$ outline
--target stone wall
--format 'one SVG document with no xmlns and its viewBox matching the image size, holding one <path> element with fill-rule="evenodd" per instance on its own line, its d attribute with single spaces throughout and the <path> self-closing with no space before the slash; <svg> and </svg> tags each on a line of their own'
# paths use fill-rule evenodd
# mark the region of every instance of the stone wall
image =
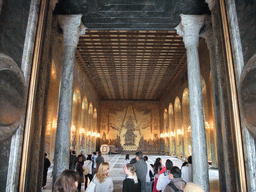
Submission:
<svg viewBox="0 0 256 192">
<path fill-rule="evenodd" d="M 23 46 L 25 38 L 27 24 L 30 4 L 30 0 L 17 1 L 15 0 L 4 0 L 0 2 L 1 6 L 0 25 L 0 52 L 5 54 L 11 57 L 20 67 L 22 58 L 23 50 Z M 0 168 L 1 172 L 0 173 L 0 191 L 5 191 L 6 185 L 9 157 L 10 151 L 11 137 L 4 140 L 5 141 L 0 141 L 0 146 L 1 150 L 0 155 Z"/>
<path fill-rule="evenodd" d="M 28 0 L 19 1 L 13 0 L 4 0 L 2 6 L 2 8 L 0 18 L 0 52 L 4 53 L 9 56 L 13 58 L 16 63 L 20 66 L 23 52 L 23 49 L 26 32 L 28 18 L 30 3 L 32 1 Z"/>
<path fill-rule="evenodd" d="M 161 133 L 170 133 L 171 131 L 174 137 L 169 135 L 170 138 L 165 144 L 165 149 L 169 149 L 171 154 L 176 153 L 176 155 L 181 157 L 190 155 L 191 151 L 191 134 L 190 136 L 191 130 L 187 130 L 190 125 L 190 113 L 189 109 L 188 86 L 187 70 L 185 66 L 184 70 L 179 77 L 175 81 L 172 85 L 170 92 L 163 96 L 161 101 L 160 116 L 160 121 Z M 202 81 L 202 88 L 204 109 L 204 113 L 205 121 L 208 126 L 209 123 L 209 129 L 206 130 L 207 150 L 208 156 L 208 160 L 214 162 L 212 163 L 217 164 L 216 155 L 217 155 L 216 142 L 216 135 L 214 118 L 213 109 L 213 98 L 211 78 L 210 65 L 209 51 L 206 44 L 204 39 L 200 39 L 198 49 L 199 55 L 200 69 Z M 177 132 L 179 128 L 183 133 L 179 135 Z M 168 118 L 164 118 L 166 110 Z M 176 143 L 174 147 L 172 147 L 174 142 Z M 175 112 L 175 108 L 179 110 Z M 170 110 L 174 110 L 171 113 Z"/>
<path fill-rule="evenodd" d="M 255 33 L 256 19 L 256 6 L 255 1 L 254 1 L 235 0 L 236 5 L 237 13 L 239 28 L 241 38 L 244 60 L 245 65 L 251 57 L 256 53 L 256 37 Z"/>
</svg>

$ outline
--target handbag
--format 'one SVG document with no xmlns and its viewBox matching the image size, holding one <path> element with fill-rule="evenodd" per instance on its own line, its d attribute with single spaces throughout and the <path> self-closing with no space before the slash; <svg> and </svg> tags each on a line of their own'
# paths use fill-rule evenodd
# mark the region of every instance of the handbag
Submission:
<svg viewBox="0 0 256 192">
<path fill-rule="evenodd" d="M 89 173 L 89 171 L 87 167 L 84 167 L 84 173 L 83 171 L 84 175 L 88 175 Z"/>
<path fill-rule="evenodd" d="M 85 192 L 94 192 L 95 190 L 96 185 L 95 184 L 92 180 L 89 185 L 87 187 Z"/>
</svg>

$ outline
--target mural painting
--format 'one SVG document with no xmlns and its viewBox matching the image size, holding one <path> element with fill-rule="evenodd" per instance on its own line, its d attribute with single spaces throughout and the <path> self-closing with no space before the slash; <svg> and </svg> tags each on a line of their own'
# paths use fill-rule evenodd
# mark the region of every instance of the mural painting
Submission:
<svg viewBox="0 0 256 192">
<path fill-rule="evenodd" d="M 71 148 L 72 150 L 76 150 L 76 135 L 72 135 L 72 143 Z"/>
<path fill-rule="evenodd" d="M 80 139 L 80 149 L 84 151 L 85 147 L 85 141 L 86 143 L 85 138 L 85 136 L 83 135 L 81 136 L 80 137 L 81 141 Z"/>
<path fill-rule="evenodd" d="M 101 125 L 101 136 L 100 143 L 115 146 L 115 152 L 128 151 L 137 151 L 137 150 L 154 152 L 159 152 L 160 146 L 160 141 L 159 137 L 160 133 L 159 126 L 159 105 L 153 102 L 145 102 L 141 103 L 137 102 L 120 102 L 116 103 L 108 102 L 104 102 L 101 110 L 102 114 Z"/>
</svg>

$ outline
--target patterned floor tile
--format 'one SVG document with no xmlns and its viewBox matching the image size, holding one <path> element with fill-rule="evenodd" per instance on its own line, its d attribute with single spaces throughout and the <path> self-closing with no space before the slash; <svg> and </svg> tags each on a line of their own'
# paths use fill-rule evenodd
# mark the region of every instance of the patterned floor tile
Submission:
<svg viewBox="0 0 256 192">
<path fill-rule="evenodd" d="M 123 171 L 123 167 L 125 163 L 125 155 L 117 154 L 113 154 L 111 155 L 103 155 L 104 158 L 107 163 L 108 161 L 110 165 L 110 169 L 109 176 L 113 179 L 114 185 L 114 192 L 121 192 L 122 190 L 122 184 L 125 177 L 125 173 Z M 218 170 L 216 169 L 209 169 L 210 187 L 210 192 L 215 192 L 219 191 L 219 187 Z M 181 167 L 183 161 L 177 158 L 176 158 L 169 156 L 164 156 L 158 155 L 160 156 L 154 155 L 147 155 L 149 159 L 148 161 L 151 165 L 155 162 L 156 158 L 160 157 L 162 159 L 162 163 L 165 164 L 165 161 L 168 159 L 172 160 L 175 167 L 176 166 Z M 52 167 L 51 167 L 48 172 L 47 183 L 46 188 L 41 191 L 45 192 L 49 192 L 51 191 L 52 183 Z M 130 155 L 130 159 L 134 158 L 136 156 L 134 155 Z M 81 189 L 84 189 L 83 185 Z"/>
</svg>

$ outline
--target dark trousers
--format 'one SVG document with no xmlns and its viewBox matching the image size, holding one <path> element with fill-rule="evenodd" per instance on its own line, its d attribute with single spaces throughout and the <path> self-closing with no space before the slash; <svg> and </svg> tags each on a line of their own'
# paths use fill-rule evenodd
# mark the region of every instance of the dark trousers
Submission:
<svg viewBox="0 0 256 192">
<path fill-rule="evenodd" d="M 78 187 L 77 188 L 79 192 L 81 192 L 81 183 L 78 183 Z"/>
<path fill-rule="evenodd" d="M 46 185 L 47 179 L 47 172 L 48 170 L 45 171 L 44 169 L 43 174 L 43 182 L 42 186 L 44 187 Z"/>
<path fill-rule="evenodd" d="M 94 176 L 96 173 L 96 168 L 92 168 L 92 175 Z"/>
<path fill-rule="evenodd" d="M 85 189 L 86 191 L 88 179 L 90 179 L 90 182 L 93 178 L 93 175 L 92 174 L 89 174 L 85 175 Z"/>
</svg>

